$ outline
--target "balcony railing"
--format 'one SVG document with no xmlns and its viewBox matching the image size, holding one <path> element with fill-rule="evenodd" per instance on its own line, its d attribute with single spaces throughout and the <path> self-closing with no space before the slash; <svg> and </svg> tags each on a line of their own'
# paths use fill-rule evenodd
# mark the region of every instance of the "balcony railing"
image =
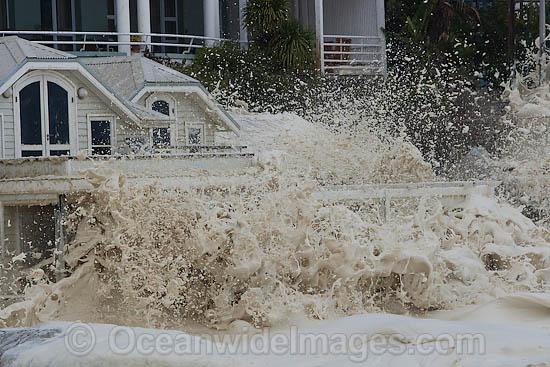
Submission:
<svg viewBox="0 0 550 367">
<path fill-rule="evenodd" d="M 374 75 L 385 75 L 386 71 L 385 46 L 384 40 L 379 37 L 353 36 L 346 35 L 324 35 L 321 56 L 323 73 L 353 75 L 361 74 Z"/>
<path fill-rule="evenodd" d="M 0 31 L 0 36 L 16 35 L 30 40 L 37 43 L 66 51 L 93 52 L 118 52 L 118 46 L 130 46 L 133 52 L 142 52 L 146 50 L 155 53 L 160 53 L 165 54 L 169 53 L 185 55 L 193 55 L 197 49 L 225 42 L 232 41 L 230 39 L 209 37 L 193 35 L 170 34 L 160 33 L 130 33 L 108 32 L 88 32 L 66 31 Z M 119 41 L 119 36 L 126 36 L 131 39 L 127 41 Z"/>
</svg>

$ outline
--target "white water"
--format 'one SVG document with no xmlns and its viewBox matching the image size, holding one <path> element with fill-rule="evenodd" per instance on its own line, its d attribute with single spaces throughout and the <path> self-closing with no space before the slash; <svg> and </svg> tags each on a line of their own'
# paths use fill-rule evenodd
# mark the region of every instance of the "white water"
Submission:
<svg viewBox="0 0 550 367">
<path fill-rule="evenodd" d="M 471 365 L 532 357 L 531 362 L 546 361 L 548 342 L 536 352 L 533 335 L 540 335 L 549 312 L 546 296 L 550 274 L 550 234 L 521 214 L 520 210 L 495 199 L 474 196 L 465 201 L 422 200 L 401 203 L 392 223 L 381 223 L 375 203 L 354 211 L 344 205 L 324 205 L 309 196 L 317 185 L 433 181 L 435 177 L 414 146 L 398 141 L 385 145 L 371 135 L 360 139 L 333 134 L 292 115 L 253 115 L 235 113 L 244 130 L 240 141 L 258 153 L 259 167 L 236 172 L 230 177 L 193 173 L 177 192 L 155 185 L 129 186 L 121 173 L 97 168 L 87 176 L 98 188 L 92 194 L 70 198 L 79 206 L 69 219 L 69 229 L 77 234 L 65 257 L 74 274 L 55 285 L 35 279 L 35 286 L 28 288 L 26 300 L 0 311 L 0 323 L 9 327 L 31 326 L 46 321 L 78 321 L 185 330 L 192 333 L 207 329 L 231 329 L 243 322 L 256 326 L 282 328 L 292 325 L 309 325 L 312 320 L 335 320 L 326 330 L 340 329 L 353 322 L 343 316 L 386 312 L 475 323 L 470 327 L 488 334 L 495 343 L 487 359 L 463 359 Z M 374 323 L 366 316 L 358 318 L 357 328 L 370 332 L 378 323 L 394 322 L 394 330 L 405 332 L 456 332 L 465 326 L 458 323 L 437 323 L 383 316 Z M 485 323 L 522 325 L 516 336 L 528 341 L 512 350 L 496 328 Z M 421 357 L 404 359 L 414 365 L 425 365 Z M 441 365 L 450 365 L 454 360 L 442 358 Z M 293 360 L 296 365 L 304 365 L 305 361 Z M 513 329 L 503 335 L 515 335 Z"/>
</svg>

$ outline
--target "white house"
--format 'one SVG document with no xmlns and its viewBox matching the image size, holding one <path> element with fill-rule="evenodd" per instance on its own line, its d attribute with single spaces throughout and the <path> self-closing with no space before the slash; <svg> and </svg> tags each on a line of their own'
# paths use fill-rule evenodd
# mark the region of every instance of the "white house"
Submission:
<svg viewBox="0 0 550 367">
<path fill-rule="evenodd" d="M 239 133 L 239 126 L 198 81 L 139 55 L 110 57 L 82 58 L 13 36 L 0 38 L 0 240 L 0 254 L 32 253 L 38 245 L 40 253 L 52 255 L 55 243 L 61 249 L 64 241 L 62 219 L 65 194 L 90 190 L 91 186 L 83 178 L 83 171 L 100 161 L 105 165 L 120 168 L 130 179 L 178 177 L 194 168 L 219 170 L 237 168 L 252 164 L 253 153 L 240 152 L 244 147 L 216 146 L 216 134 L 222 132 Z M 27 264 L 31 265 L 47 259 L 28 257 Z"/>
<path fill-rule="evenodd" d="M 248 42 L 248 35 L 243 22 L 243 10 L 248 0 L 96 0 L 92 1 L 78 0 L 0 0 L 0 35 L 17 34 L 33 41 L 52 46 L 60 50 L 98 55 L 119 52 L 127 55 L 148 49 L 159 55 L 182 59 L 192 59 L 197 49 L 221 42 L 237 41 L 244 45 Z M 292 16 L 303 25 L 316 33 L 320 64 L 323 72 L 343 74 L 357 73 L 378 74 L 385 72 L 384 11 L 384 0 L 290 0 L 292 7 Z"/>
</svg>

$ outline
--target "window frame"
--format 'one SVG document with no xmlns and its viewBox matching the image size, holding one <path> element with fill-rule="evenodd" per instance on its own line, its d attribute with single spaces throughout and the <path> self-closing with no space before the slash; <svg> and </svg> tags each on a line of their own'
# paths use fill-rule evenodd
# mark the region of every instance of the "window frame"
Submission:
<svg viewBox="0 0 550 367">
<path fill-rule="evenodd" d="M 168 128 L 170 133 L 170 146 L 176 146 L 178 139 L 177 119 L 176 98 L 168 93 L 156 92 L 152 92 L 145 100 L 147 109 L 152 111 L 153 103 L 157 101 L 164 101 L 168 103 L 169 107 L 169 116 L 168 114 L 169 121 L 164 125 L 153 126 L 149 128 L 149 142 L 152 149 L 153 147 L 153 128 Z"/>
<path fill-rule="evenodd" d="M 116 147 L 116 116 L 111 114 L 87 114 L 88 145 L 87 150 L 89 156 L 98 156 L 93 154 L 93 147 L 107 148 L 107 147 L 111 148 L 111 155 L 114 155 L 114 151 Z M 104 145 L 92 145 L 92 121 L 109 121 L 111 134 L 110 139 L 111 143 L 110 146 Z"/>
<path fill-rule="evenodd" d="M 63 75 L 54 71 L 46 71 L 41 70 L 29 72 L 13 85 L 13 102 L 14 122 L 15 144 L 15 158 L 22 158 L 22 151 L 42 151 L 41 157 L 50 157 L 50 151 L 60 150 L 68 150 L 70 155 L 76 155 L 78 149 L 77 132 L 78 128 L 76 120 L 77 114 L 77 108 L 76 87 L 72 81 Z M 21 115 L 19 94 L 27 86 L 36 82 L 40 82 L 41 124 L 41 132 L 43 141 L 40 146 L 26 146 L 21 143 Z M 69 144 L 65 144 L 54 149 L 56 144 L 50 144 L 47 140 L 47 128 L 49 125 L 49 116 L 48 103 L 49 97 L 47 87 L 47 82 L 52 82 L 63 88 L 67 93 L 67 103 L 69 124 Z"/>
<path fill-rule="evenodd" d="M 186 144 L 189 146 L 202 146 L 206 145 L 205 142 L 205 125 L 206 124 L 197 122 L 195 123 L 187 123 L 185 124 Z M 192 144 L 190 140 L 189 139 L 189 129 L 192 128 L 200 128 L 201 130 L 201 140 L 200 144 Z"/>
</svg>

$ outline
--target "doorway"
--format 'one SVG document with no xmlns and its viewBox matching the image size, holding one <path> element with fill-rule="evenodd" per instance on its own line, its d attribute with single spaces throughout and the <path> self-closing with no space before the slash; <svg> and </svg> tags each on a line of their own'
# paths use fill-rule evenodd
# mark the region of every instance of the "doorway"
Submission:
<svg viewBox="0 0 550 367">
<path fill-rule="evenodd" d="M 49 74 L 35 74 L 26 78 L 15 87 L 16 139 L 16 157 L 64 156 L 76 154 L 76 140 L 73 136 L 75 130 L 74 123 L 74 87 L 60 78 Z"/>
</svg>

